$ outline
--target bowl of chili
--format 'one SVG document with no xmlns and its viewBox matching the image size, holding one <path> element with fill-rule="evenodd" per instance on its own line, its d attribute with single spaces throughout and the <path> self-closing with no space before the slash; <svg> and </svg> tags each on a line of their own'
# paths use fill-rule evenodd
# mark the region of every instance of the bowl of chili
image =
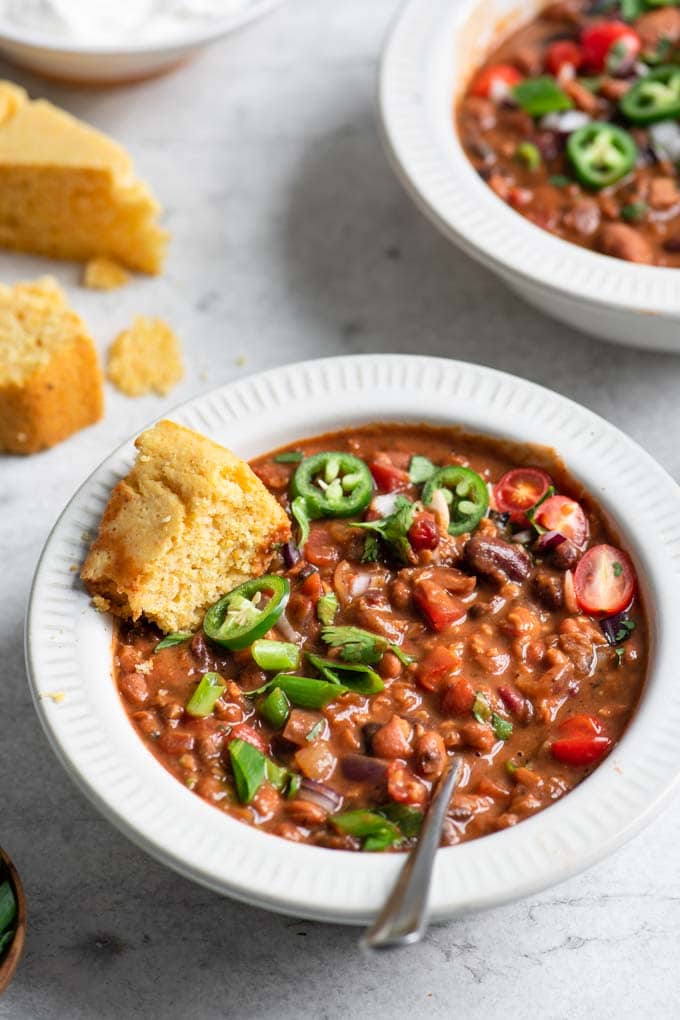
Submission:
<svg viewBox="0 0 680 1020">
<path fill-rule="evenodd" d="M 604 6 L 593 0 L 557 4 L 539 0 L 461 0 L 412 0 L 403 6 L 383 51 L 378 101 L 386 150 L 399 179 L 423 211 L 445 235 L 539 309 L 587 333 L 626 345 L 677 351 L 680 304 L 677 271 L 680 266 L 680 193 L 675 165 L 680 153 L 680 75 L 674 55 L 680 40 L 680 14 L 673 5 L 660 9 L 649 0 Z M 658 19 L 671 19 L 670 37 L 653 44 Z"/>
<path fill-rule="evenodd" d="M 156 858 L 218 892 L 285 913 L 358 924 L 374 916 L 391 886 L 434 784 L 439 741 L 463 739 L 468 789 L 452 814 L 451 839 L 440 851 L 433 886 L 433 917 L 441 919 L 511 900 L 560 881 L 617 848 L 659 810 L 680 777 L 680 749 L 675 739 L 680 709 L 675 673 L 674 618 L 680 599 L 680 541 L 673 526 L 680 504 L 677 486 L 655 462 L 623 434 L 585 409 L 524 380 L 473 365 L 411 356 L 357 356 L 284 367 L 227 386 L 182 405 L 173 417 L 247 457 L 292 513 L 297 554 L 284 546 L 265 576 L 227 593 L 206 613 L 200 633 L 161 636 L 143 623 L 123 630 L 93 608 L 68 568 L 85 553 L 84 531 L 95 531 L 109 490 L 129 469 L 135 452 L 131 441 L 113 453 L 78 491 L 50 535 L 36 574 L 27 617 L 27 662 L 33 700 L 52 747 L 80 788 L 112 823 Z M 478 660 L 458 676 L 456 632 Z M 531 679 L 533 656 L 548 666 L 549 690 Z M 523 758 L 523 735 L 535 731 L 534 762 Z M 549 656 L 532 627 L 555 630 Z M 598 682 L 575 684 L 570 658 Z M 654 492 L 655 528 L 639 491 Z M 371 753 L 348 742 L 354 731 L 373 744 Z M 500 674 L 522 672 L 528 662 L 525 688 Z M 365 793 L 387 781 L 388 797 Z M 417 739 L 418 756 L 400 748 Z"/>
</svg>

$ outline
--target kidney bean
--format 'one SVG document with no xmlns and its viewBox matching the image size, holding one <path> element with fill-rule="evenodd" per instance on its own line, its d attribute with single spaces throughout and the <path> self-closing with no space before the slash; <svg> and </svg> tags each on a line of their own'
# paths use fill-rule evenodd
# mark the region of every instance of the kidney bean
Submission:
<svg viewBox="0 0 680 1020">
<path fill-rule="evenodd" d="M 532 567 L 531 558 L 525 549 L 516 543 L 511 544 L 498 537 L 476 534 L 468 542 L 465 549 L 465 557 L 468 567 L 477 573 L 501 583 L 507 580 L 521 581 L 530 575 Z"/>
</svg>

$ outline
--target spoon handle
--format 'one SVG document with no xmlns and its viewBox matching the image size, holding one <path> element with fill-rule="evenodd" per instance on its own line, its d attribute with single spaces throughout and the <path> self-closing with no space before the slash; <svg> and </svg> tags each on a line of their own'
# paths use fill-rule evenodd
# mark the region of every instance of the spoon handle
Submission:
<svg viewBox="0 0 680 1020">
<path fill-rule="evenodd" d="M 440 780 L 423 823 L 417 844 L 409 854 L 392 891 L 372 926 L 366 931 L 360 941 L 361 945 L 372 949 L 396 947 L 417 942 L 423 937 L 427 927 L 427 905 L 434 861 L 440 841 L 442 827 L 451 796 L 458 781 L 461 767 L 460 759 L 451 759 L 448 769 Z"/>
</svg>

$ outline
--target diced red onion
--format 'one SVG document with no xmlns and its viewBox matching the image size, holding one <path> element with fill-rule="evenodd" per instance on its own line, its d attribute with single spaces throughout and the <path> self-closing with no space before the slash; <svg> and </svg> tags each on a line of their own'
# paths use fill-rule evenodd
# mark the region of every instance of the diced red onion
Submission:
<svg viewBox="0 0 680 1020">
<path fill-rule="evenodd" d="M 363 594 L 370 588 L 372 578 L 370 572 L 364 571 L 354 574 L 349 584 L 349 589 L 350 593 L 353 598 Z"/>
<path fill-rule="evenodd" d="M 299 645 L 302 641 L 302 637 L 298 631 L 297 632 L 288 619 L 285 613 L 283 613 L 276 623 L 275 627 L 285 639 L 285 640 Z"/>
<path fill-rule="evenodd" d="M 399 492 L 391 492 L 375 496 L 372 500 L 370 505 L 370 509 L 381 518 L 391 515 L 396 510 L 396 503 L 399 496 Z"/>
<path fill-rule="evenodd" d="M 283 545 L 282 552 L 285 564 L 289 568 L 298 563 L 301 558 L 301 553 L 297 545 L 292 540 L 287 542 Z"/>
<path fill-rule="evenodd" d="M 576 110 L 566 110 L 568 111 L 550 113 L 542 117 L 540 121 L 540 127 L 545 130 L 550 130 L 555 131 L 560 134 L 570 134 L 591 122 L 591 117 L 582 111 Z"/>
<path fill-rule="evenodd" d="M 566 537 L 557 531 L 546 531 L 538 537 L 535 547 L 537 553 L 544 554 L 566 541 Z"/>
<path fill-rule="evenodd" d="M 342 806 L 343 800 L 342 795 L 327 785 L 323 783 L 305 778 L 301 783 L 298 797 L 316 804 L 330 813 L 337 812 Z"/>
<path fill-rule="evenodd" d="M 447 533 L 450 522 L 450 512 L 448 504 L 441 489 L 435 489 L 429 504 L 429 508 L 433 514 L 440 531 Z"/>
<path fill-rule="evenodd" d="M 608 644 L 612 646 L 618 644 L 616 636 L 621 629 L 621 625 L 627 618 L 626 613 L 622 612 L 612 616 L 600 620 L 600 626 Z"/>
<path fill-rule="evenodd" d="M 387 774 L 387 764 L 384 760 L 360 754 L 350 753 L 343 756 L 341 760 L 341 767 L 343 775 L 348 779 L 358 782 L 366 782 L 377 785 L 385 782 Z"/>
<path fill-rule="evenodd" d="M 527 545 L 532 541 L 534 533 L 531 529 L 527 529 L 515 533 L 512 537 L 513 542 L 523 545 Z"/>
<path fill-rule="evenodd" d="M 649 125 L 648 131 L 654 153 L 659 160 L 669 160 L 673 162 L 680 160 L 680 123 L 668 120 Z"/>
</svg>

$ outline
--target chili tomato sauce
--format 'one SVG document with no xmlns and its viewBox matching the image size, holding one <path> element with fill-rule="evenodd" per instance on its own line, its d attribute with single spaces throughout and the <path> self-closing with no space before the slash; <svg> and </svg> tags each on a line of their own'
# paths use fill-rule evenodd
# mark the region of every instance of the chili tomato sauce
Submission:
<svg viewBox="0 0 680 1020">
<path fill-rule="evenodd" d="M 469 161 L 498 196 L 539 227 L 580 246 L 629 261 L 680 268 L 680 192 L 677 163 L 680 153 L 680 66 L 680 8 L 642 1 L 629 21 L 627 6 L 615 0 L 606 5 L 596 0 L 561 0 L 548 4 L 539 16 L 497 45 L 472 79 L 456 110 L 457 131 Z M 518 100 L 517 90 L 540 83 L 543 108 L 530 108 Z M 573 158 L 593 180 L 584 184 Z M 635 99 L 647 77 L 649 81 L 639 101 Z M 576 139 L 578 129 L 592 134 Z M 614 135 L 601 139 L 611 125 Z M 572 158 L 569 149 L 572 138 L 576 156 Z M 608 172 L 618 179 L 606 184 Z M 661 87 L 653 79 L 661 73 Z M 631 111 L 626 98 L 635 100 Z"/>
<path fill-rule="evenodd" d="M 370 844 L 362 827 L 333 821 L 356 809 L 410 811 L 411 821 L 424 811 L 449 751 L 462 757 L 462 778 L 450 806 L 442 842 L 447 846 L 508 827 L 548 806 L 583 780 L 621 736 L 639 698 L 647 663 L 647 626 L 638 596 L 626 613 L 598 621 L 580 612 L 574 602 L 582 552 L 617 546 L 617 540 L 599 510 L 551 451 L 428 426 L 379 424 L 310 439 L 287 448 L 308 455 L 328 450 L 349 451 L 369 464 L 377 482 L 369 508 L 357 518 L 314 520 L 303 557 L 289 567 L 279 552 L 270 572 L 286 576 L 292 589 L 284 617 L 269 635 L 338 662 L 341 650 L 324 644 L 316 605 L 321 594 L 335 593 L 339 607 L 333 624 L 362 628 L 394 645 L 408 664 L 388 649 L 375 666 L 385 689 L 370 696 L 349 691 L 316 711 L 293 706 L 284 728 L 275 728 L 258 713 L 264 696 L 247 697 L 272 677 L 254 663 L 250 649 L 232 653 L 209 642 L 202 633 L 153 654 L 162 634 L 146 623 L 118 625 L 114 648 L 115 677 L 132 725 L 161 764 L 198 795 L 234 817 L 287 839 L 340 849 L 404 849 L 412 843 L 415 830 L 404 823 L 401 838 Z M 383 517 L 397 497 L 418 501 L 422 487 L 409 482 L 409 466 L 415 454 L 438 466 L 462 464 L 494 484 L 519 465 L 540 469 L 563 499 L 576 499 L 587 521 L 588 539 L 580 549 L 551 532 L 538 539 L 521 508 L 511 521 L 507 509 L 513 486 L 500 487 L 505 513 L 491 509 L 471 534 L 450 535 L 432 507 L 416 511 L 409 562 L 402 562 L 382 543 L 374 561 L 362 563 L 367 533 L 350 523 Z M 303 782 L 293 797 L 263 781 L 249 805 L 238 802 L 228 748 L 235 738 L 251 744 Z M 219 673 L 227 688 L 207 718 L 191 718 L 184 709 L 205 672 Z M 252 462 L 255 471 L 286 508 L 294 463 L 279 463 L 271 453 Z M 615 585 L 603 595 L 588 573 L 590 599 L 630 599 L 629 577 L 616 562 Z M 293 672 L 316 677 L 315 669 L 303 664 Z M 518 486 L 519 507 L 526 507 L 526 488 Z"/>
</svg>

